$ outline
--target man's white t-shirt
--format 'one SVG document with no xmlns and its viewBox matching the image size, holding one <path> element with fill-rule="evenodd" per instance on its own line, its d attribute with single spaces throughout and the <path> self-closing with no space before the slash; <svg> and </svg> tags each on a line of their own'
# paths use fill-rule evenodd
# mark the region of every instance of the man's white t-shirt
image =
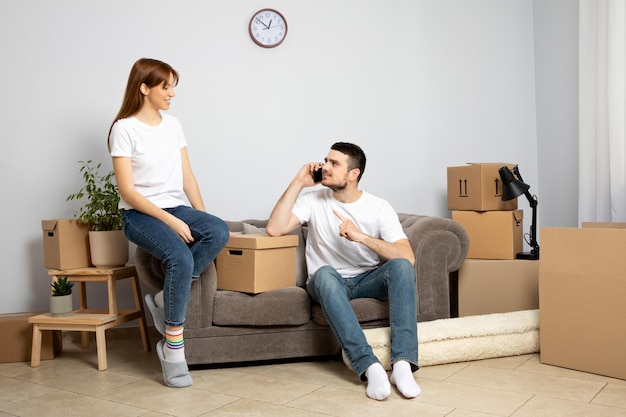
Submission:
<svg viewBox="0 0 626 417">
<path fill-rule="evenodd" d="M 110 137 L 111 156 L 126 157 L 131 158 L 135 189 L 155 205 L 161 208 L 169 208 L 188 204 L 183 189 L 183 181 L 181 149 L 188 146 L 179 120 L 169 114 L 162 114 L 162 120 L 159 125 L 151 126 L 139 121 L 135 116 L 119 120 L 113 125 Z M 133 208 L 121 199 L 119 207 L 123 209 Z"/>
<path fill-rule="evenodd" d="M 309 277 L 321 267 L 327 265 L 334 267 L 344 278 L 352 277 L 375 268 L 380 264 L 381 260 L 377 254 L 361 243 L 352 242 L 343 237 L 339 236 L 339 225 L 343 222 L 333 213 L 334 209 L 344 217 L 352 220 L 361 231 L 371 236 L 389 242 L 393 242 L 407 238 L 399 221 L 397 213 L 387 201 L 363 191 L 361 196 L 357 201 L 350 203 L 342 203 L 333 198 L 331 189 L 324 189 L 301 194 L 298 198 L 292 211 L 294 215 L 300 219 L 301 223 L 308 222 L 308 233 L 306 247 L 306 258 Z"/>
</svg>

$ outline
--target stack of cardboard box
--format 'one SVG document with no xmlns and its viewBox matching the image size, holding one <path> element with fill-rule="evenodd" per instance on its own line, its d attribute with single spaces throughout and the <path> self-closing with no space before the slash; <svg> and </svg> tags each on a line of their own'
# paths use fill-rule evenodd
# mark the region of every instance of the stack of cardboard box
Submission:
<svg viewBox="0 0 626 417">
<path fill-rule="evenodd" d="M 523 211 L 517 208 L 517 199 L 502 201 L 503 186 L 498 170 L 505 165 L 511 170 L 516 164 L 504 163 L 471 163 L 466 165 L 447 168 L 448 209 L 452 211 L 452 218 L 465 228 L 470 238 L 470 246 L 467 259 L 459 271 L 458 296 L 458 312 L 460 316 L 506 312 L 538 308 L 538 261 L 533 261 L 516 259 L 517 254 L 523 251 Z"/>
</svg>

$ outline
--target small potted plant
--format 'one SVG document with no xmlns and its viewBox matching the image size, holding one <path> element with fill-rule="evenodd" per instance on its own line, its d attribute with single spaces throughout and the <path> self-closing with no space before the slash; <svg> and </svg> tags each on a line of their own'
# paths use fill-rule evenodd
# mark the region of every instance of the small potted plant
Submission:
<svg viewBox="0 0 626 417">
<path fill-rule="evenodd" d="M 128 260 L 128 241 L 123 232 L 121 211 L 118 206 L 120 199 L 118 188 L 114 180 L 114 172 L 110 171 L 104 175 L 100 173 L 101 163 L 94 165 L 90 159 L 86 161 L 78 161 L 82 164 L 80 171 L 84 180 L 84 184 L 77 193 L 70 194 L 65 201 L 80 200 L 85 202 L 75 214 L 79 222 L 90 224 L 89 239 L 92 264 L 97 267 L 112 267 L 123 266 Z"/>
<path fill-rule="evenodd" d="M 72 289 L 74 285 L 74 282 L 68 281 L 67 275 L 62 277 L 59 277 L 52 282 L 51 286 L 50 309 L 51 315 L 54 317 L 66 316 L 73 310 L 72 299 Z"/>
</svg>

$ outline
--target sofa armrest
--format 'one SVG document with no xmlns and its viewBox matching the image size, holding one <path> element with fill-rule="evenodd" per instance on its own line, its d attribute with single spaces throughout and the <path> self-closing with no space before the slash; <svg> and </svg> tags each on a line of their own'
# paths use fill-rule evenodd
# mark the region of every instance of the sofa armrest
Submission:
<svg viewBox="0 0 626 417">
<path fill-rule="evenodd" d="M 211 262 L 207 268 L 203 271 L 198 279 L 193 281 L 191 289 L 189 307 L 188 305 L 185 327 L 186 329 L 201 328 L 207 328 L 213 326 L 213 321 L 214 303 L 217 290 L 217 275 L 215 262 Z"/>
<path fill-rule="evenodd" d="M 190 297 L 185 326 L 186 329 L 211 327 L 212 323 L 214 300 L 217 289 L 217 275 L 214 261 L 202 272 L 199 278 L 192 282 Z M 158 291 L 162 290 L 165 273 L 164 267 L 160 261 L 149 253 L 140 247 L 137 247 L 135 254 L 135 261 L 138 277 L 145 283 L 152 288 Z"/>
<path fill-rule="evenodd" d="M 399 219 L 414 251 L 416 261 L 415 266 L 417 278 L 417 289 L 418 321 L 427 321 L 450 317 L 450 290 L 449 273 L 457 271 L 466 258 L 469 248 L 469 238 L 464 228 L 454 220 L 446 218 L 408 214 L 400 213 Z"/>
</svg>

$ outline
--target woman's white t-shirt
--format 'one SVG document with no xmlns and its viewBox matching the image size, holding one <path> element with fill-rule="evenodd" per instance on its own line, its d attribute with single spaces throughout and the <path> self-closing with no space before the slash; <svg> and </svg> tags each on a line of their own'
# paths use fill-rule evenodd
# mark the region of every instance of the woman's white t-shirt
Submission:
<svg viewBox="0 0 626 417">
<path fill-rule="evenodd" d="M 301 223 L 308 222 L 308 232 L 306 248 L 306 258 L 309 277 L 321 267 L 327 265 L 334 267 L 344 278 L 352 277 L 375 268 L 380 264 L 381 260 L 377 254 L 362 244 L 350 241 L 343 237 L 339 236 L 339 225 L 343 222 L 333 213 L 334 209 L 344 217 L 352 220 L 361 231 L 371 236 L 389 242 L 393 242 L 407 238 L 398 219 L 398 215 L 389 203 L 385 200 L 363 191 L 361 196 L 357 201 L 350 203 L 343 203 L 336 200 L 332 195 L 332 190 L 328 188 L 301 194 L 298 198 L 292 210 L 293 214 L 300 219 Z"/>
<path fill-rule="evenodd" d="M 179 120 L 169 114 L 162 114 L 162 120 L 159 125 L 151 126 L 144 123 L 133 117 L 118 120 L 112 127 L 110 138 L 110 154 L 114 157 L 127 157 L 131 158 L 135 189 L 155 205 L 161 208 L 169 208 L 184 205 L 188 205 L 183 188 L 183 179 L 181 149 L 188 146 Z M 119 207 L 123 209 L 133 208 L 121 199 Z"/>
</svg>

